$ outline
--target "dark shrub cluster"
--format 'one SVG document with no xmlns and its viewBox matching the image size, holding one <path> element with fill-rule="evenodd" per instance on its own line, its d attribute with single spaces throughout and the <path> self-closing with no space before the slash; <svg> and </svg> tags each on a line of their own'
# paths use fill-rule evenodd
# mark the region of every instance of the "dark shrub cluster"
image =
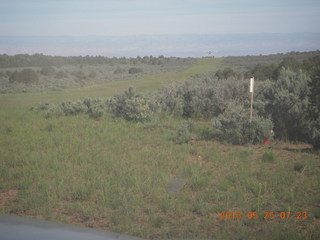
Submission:
<svg viewBox="0 0 320 240">
<path fill-rule="evenodd" d="M 27 83 L 25 84 L 34 83 L 38 83 L 39 81 L 38 75 L 37 74 L 34 70 L 30 69 L 25 69 L 21 71 L 16 71 L 11 74 L 9 78 L 9 82 L 12 83 L 16 83 L 14 82 L 21 83 Z"/>
<path fill-rule="evenodd" d="M 40 70 L 41 74 L 42 74 L 46 76 L 48 76 L 55 75 L 56 73 L 56 69 L 54 67 L 50 66 L 45 66 L 47 67 L 42 67 L 41 72 Z"/>
<path fill-rule="evenodd" d="M 89 114 L 90 117 L 95 118 L 99 118 L 103 116 L 107 109 L 106 101 L 101 99 L 97 99 L 87 98 L 82 102 L 87 106 L 88 109 L 87 114 Z"/>
<path fill-rule="evenodd" d="M 273 124 L 271 119 L 265 118 L 258 116 L 254 117 L 250 123 L 249 118 L 249 113 L 248 109 L 245 109 L 243 105 L 239 105 L 238 103 L 230 103 L 226 109 L 223 113 L 216 117 L 212 119 L 212 125 L 214 129 L 214 136 L 219 140 L 228 142 L 234 144 L 246 144 L 250 143 L 254 144 L 261 143 L 263 138 L 269 135 L 268 134 L 273 128 Z"/>
<path fill-rule="evenodd" d="M 47 110 L 46 114 L 45 115 L 46 118 L 54 116 L 56 117 L 63 116 L 73 115 L 84 114 L 88 114 L 90 117 L 94 118 L 98 118 L 103 116 L 106 111 L 107 107 L 106 106 L 106 101 L 102 99 L 95 99 L 87 98 L 82 101 L 78 100 L 79 101 L 64 101 L 57 105 L 41 104 L 37 105 L 39 106 L 34 109 Z"/>
<path fill-rule="evenodd" d="M 117 67 L 113 73 L 116 74 L 121 74 L 126 73 L 126 69 L 119 67 Z"/>
<path fill-rule="evenodd" d="M 57 72 L 55 76 L 55 78 L 60 79 L 67 78 L 68 76 L 68 74 L 61 70 Z"/>
<path fill-rule="evenodd" d="M 227 106 L 227 102 L 231 100 L 236 100 L 243 103 L 246 99 L 248 86 L 243 80 L 238 80 L 233 78 L 223 81 L 218 80 L 211 74 L 206 74 L 201 76 L 198 76 L 194 79 L 178 85 L 172 85 L 165 88 L 160 91 L 158 99 L 161 105 L 162 110 L 180 116 L 187 118 L 208 119 L 215 117 L 224 112 Z"/>
<path fill-rule="evenodd" d="M 140 68 L 133 67 L 129 69 L 128 72 L 130 74 L 136 74 L 141 73 L 144 71 Z"/>
</svg>

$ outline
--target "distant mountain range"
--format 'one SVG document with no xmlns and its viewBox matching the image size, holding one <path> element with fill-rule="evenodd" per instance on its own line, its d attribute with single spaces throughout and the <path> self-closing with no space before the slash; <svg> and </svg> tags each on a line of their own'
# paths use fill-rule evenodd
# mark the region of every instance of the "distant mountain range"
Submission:
<svg viewBox="0 0 320 240">
<path fill-rule="evenodd" d="M 283 53 L 295 51 L 311 51 L 320 49 L 320 33 L 263 33 L 259 34 L 196 34 L 174 35 L 148 35 L 126 36 L 26 36 L 0 36 L 0 54 L 9 54 L 7 55 L 41 53 L 46 55 L 61 56 L 98 56 L 117 57 L 156 56 L 163 55 L 168 57 L 172 56 L 183 57 L 191 57 L 214 56 L 218 57 L 225 56 L 235 56 Z"/>
</svg>

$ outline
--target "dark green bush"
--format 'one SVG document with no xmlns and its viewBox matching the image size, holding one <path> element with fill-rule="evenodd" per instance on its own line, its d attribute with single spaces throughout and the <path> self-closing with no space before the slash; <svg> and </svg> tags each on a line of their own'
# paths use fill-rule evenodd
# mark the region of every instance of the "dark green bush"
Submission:
<svg viewBox="0 0 320 240">
<path fill-rule="evenodd" d="M 77 80 L 86 80 L 87 78 L 87 76 L 83 73 L 85 72 L 80 71 L 76 71 L 71 74 L 76 77 Z"/>
<path fill-rule="evenodd" d="M 192 131 L 194 127 L 194 123 L 193 121 L 189 119 L 188 121 L 185 121 L 181 123 L 179 127 L 176 135 L 174 139 L 175 142 L 179 144 L 188 143 L 191 139 L 192 135 L 191 131 Z"/>
<path fill-rule="evenodd" d="M 236 71 L 235 73 L 233 69 L 229 68 L 225 68 L 224 70 L 218 70 L 215 75 L 219 80 L 226 79 L 233 77 L 236 77 L 237 75 Z"/>
<path fill-rule="evenodd" d="M 44 116 L 45 118 L 56 117 L 64 116 L 65 115 L 64 111 L 61 107 L 60 105 L 49 105 L 49 107 Z"/>
<path fill-rule="evenodd" d="M 305 165 L 303 163 L 299 162 L 298 162 L 294 164 L 294 170 L 298 172 L 302 172 L 305 167 Z"/>
<path fill-rule="evenodd" d="M 114 72 L 114 74 L 121 74 L 126 73 L 126 69 L 118 67 L 117 67 Z"/>
<path fill-rule="evenodd" d="M 27 83 L 25 84 L 34 83 L 38 83 L 39 81 L 38 75 L 37 74 L 34 70 L 30 69 L 25 69 L 21 71 L 16 71 L 11 74 L 9 78 L 9 82 L 12 83 L 18 82 L 19 83 Z"/>
<path fill-rule="evenodd" d="M 88 110 L 88 108 L 83 102 L 79 101 L 74 102 L 68 101 L 64 101 L 59 104 L 60 107 L 64 113 L 64 115 L 76 115 L 82 113 L 86 113 Z"/>
<path fill-rule="evenodd" d="M 54 74 L 56 74 L 56 70 L 55 68 L 50 66 L 45 66 L 47 67 L 42 67 L 41 72 L 40 70 L 41 74 L 42 74 L 46 76 L 56 75 Z"/>
<path fill-rule="evenodd" d="M 106 102 L 105 100 L 99 99 L 94 99 L 88 98 L 83 101 L 83 103 L 87 106 L 88 110 L 87 113 L 88 113 L 90 117 L 97 118 L 99 118 L 103 116 L 107 109 Z"/>
<path fill-rule="evenodd" d="M 274 162 L 275 161 L 277 157 L 275 153 L 271 151 L 265 151 L 262 156 L 262 161 L 266 163 Z"/>
<path fill-rule="evenodd" d="M 55 76 L 55 78 L 60 79 L 69 77 L 68 76 L 68 74 L 61 70 L 57 72 Z"/>
<path fill-rule="evenodd" d="M 97 75 L 95 71 L 91 71 L 88 76 L 88 78 L 95 78 Z"/>
<path fill-rule="evenodd" d="M 137 74 L 142 72 L 144 71 L 140 68 L 133 67 L 129 69 L 128 72 L 130 74 Z"/>
</svg>

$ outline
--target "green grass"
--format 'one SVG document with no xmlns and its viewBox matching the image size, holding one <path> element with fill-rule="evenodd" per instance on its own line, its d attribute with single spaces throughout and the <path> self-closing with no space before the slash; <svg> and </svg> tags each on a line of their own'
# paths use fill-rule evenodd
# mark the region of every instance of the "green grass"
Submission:
<svg viewBox="0 0 320 240">
<path fill-rule="evenodd" d="M 131 86 L 135 88 L 138 92 L 145 91 L 154 91 L 171 83 L 177 81 L 181 81 L 187 79 L 195 74 L 208 71 L 213 71 L 218 70 L 222 63 L 221 59 L 206 58 L 202 59 L 199 59 L 197 63 L 190 67 L 182 71 L 174 72 L 169 72 L 151 75 L 132 80 L 111 82 L 103 84 L 96 85 L 73 89 L 69 89 L 65 90 L 30 93 L 2 94 L 0 96 L 0 107 L 13 106 L 30 106 L 42 102 L 58 102 L 67 99 L 80 99 L 88 97 L 93 97 L 97 98 L 102 97 L 110 97 L 127 89 Z"/>
<path fill-rule="evenodd" d="M 147 123 L 132 123 L 106 115 L 102 119 L 94 120 L 85 115 L 44 118 L 42 111 L 28 111 L 30 107 L 40 102 L 56 102 L 61 100 L 81 98 L 86 96 L 95 97 L 108 96 L 127 88 L 129 83 L 121 82 L 115 82 L 103 85 L 57 92 L 0 95 L 0 213 L 34 217 L 101 229 L 151 239 L 185 238 L 244 239 L 316 239 L 320 237 L 318 216 L 320 180 L 319 155 L 309 153 L 284 151 L 281 147 L 272 149 L 272 155 L 277 156 L 275 161 L 263 161 L 265 150 L 259 147 L 249 146 L 231 146 L 205 140 L 191 140 L 187 143 L 177 144 L 174 140 L 182 121 L 165 115 L 160 116 Z M 182 80 L 193 74 L 214 69 L 220 64 L 220 59 L 201 59 L 198 64 L 182 72 L 150 76 L 129 82 L 139 91 L 154 90 L 171 82 Z M 305 210 L 308 214 L 308 219 L 263 219 L 265 211 L 273 211 L 276 215 L 283 211 L 299 212 Z M 221 211 L 228 212 L 241 212 L 244 216 L 249 212 L 258 212 L 260 219 L 218 219 Z M 296 161 L 306 166 L 304 171 L 294 171 Z"/>
</svg>

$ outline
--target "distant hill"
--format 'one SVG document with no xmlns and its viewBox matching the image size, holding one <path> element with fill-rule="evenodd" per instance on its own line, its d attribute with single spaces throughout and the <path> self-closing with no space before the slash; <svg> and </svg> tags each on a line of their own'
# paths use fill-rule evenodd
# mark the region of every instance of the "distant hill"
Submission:
<svg viewBox="0 0 320 240">
<path fill-rule="evenodd" d="M 204 35 L 198 34 L 176 35 L 152 35 L 130 36 L 82 36 L 84 37 L 71 36 L 0 36 L 0 53 L 9 55 L 20 54 L 28 54 L 41 53 L 46 55 L 61 56 L 78 56 L 80 55 L 118 57 L 154 56 L 165 55 L 163 56 L 194 57 L 208 56 L 208 52 L 212 51 L 212 56 L 220 57 L 223 56 L 240 56 L 265 54 L 284 53 L 294 51 L 312 51 L 320 49 L 320 33 L 262 33 L 260 34 L 214 34 Z"/>
</svg>

